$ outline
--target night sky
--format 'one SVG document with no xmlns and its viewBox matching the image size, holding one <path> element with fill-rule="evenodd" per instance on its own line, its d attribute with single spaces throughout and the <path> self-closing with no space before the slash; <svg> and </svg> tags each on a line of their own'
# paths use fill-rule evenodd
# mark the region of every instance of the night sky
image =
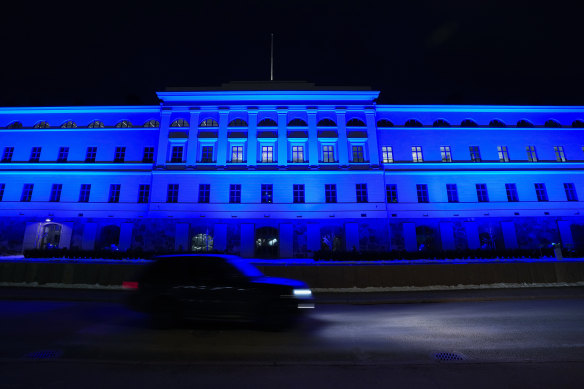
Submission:
<svg viewBox="0 0 584 389">
<path fill-rule="evenodd" d="M 343 85 L 368 86 L 381 91 L 380 102 L 390 104 L 485 104 L 584 105 L 584 26 L 581 9 L 563 7 L 556 1 L 543 6 L 533 1 L 401 1 L 397 2 L 335 1 L 206 1 L 184 2 L 80 2 L 59 6 L 52 2 L 2 6 L 0 33 L 2 45 L 0 106 L 158 104 L 155 92 L 170 86 L 216 86 L 229 81 L 269 80 L 269 49 L 271 32 L 275 33 L 275 80 L 308 80 L 322 86 Z"/>
</svg>

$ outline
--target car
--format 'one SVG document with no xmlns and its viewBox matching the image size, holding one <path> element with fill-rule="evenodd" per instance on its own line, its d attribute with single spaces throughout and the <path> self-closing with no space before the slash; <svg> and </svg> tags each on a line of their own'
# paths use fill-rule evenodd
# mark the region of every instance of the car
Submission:
<svg viewBox="0 0 584 389">
<path fill-rule="evenodd" d="M 189 254 L 187 255 L 168 255 L 156 257 L 154 262 L 148 265 L 137 282 L 127 282 L 123 284 L 133 290 L 128 300 L 131 308 L 150 314 L 155 327 L 162 328 L 172 327 L 184 320 L 210 320 L 250 322 L 271 327 L 282 327 L 294 324 L 303 312 L 315 307 L 312 293 L 306 283 L 296 280 L 266 276 L 248 261 L 236 256 L 226 255 L 213 255 Z"/>
</svg>

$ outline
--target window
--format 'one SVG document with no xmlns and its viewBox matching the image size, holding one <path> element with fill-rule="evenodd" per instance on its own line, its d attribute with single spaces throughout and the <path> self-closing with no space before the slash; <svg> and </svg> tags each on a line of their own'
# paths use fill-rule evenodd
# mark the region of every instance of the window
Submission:
<svg viewBox="0 0 584 389">
<path fill-rule="evenodd" d="M 203 146 L 202 149 L 202 153 L 201 162 L 204 163 L 212 163 L 213 161 L 213 146 Z"/>
<path fill-rule="evenodd" d="M 489 121 L 489 127 L 493 127 L 504 128 L 506 127 L 506 124 L 500 120 L 496 119 Z"/>
<path fill-rule="evenodd" d="M 171 156 L 171 163 L 179 163 L 183 162 L 183 146 L 174 146 L 172 147 Z"/>
<path fill-rule="evenodd" d="M 115 152 L 114 158 L 114 162 L 116 162 L 120 163 L 124 162 L 125 158 L 126 147 L 116 147 Z"/>
<path fill-rule="evenodd" d="M 111 203 L 118 203 L 119 201 L 121 185 L 119 184 L 111 184 L 110 187 L 108 202 Z"/>
<path fill-rule="evenodd" d="M 261 203 L 273 203 L 273 185 L 271 184 L 262 184 L 261 187 Z"/>
<path fill-rule="evenodd" d="M 412 158 L 413 162 L 423 162 L 422 150 L 421 146 L 413 146 L 411 147 L 412 153 Z"/>
<path fill-rule="evenodd" d="M 266 163 L 273 163 L 273 146 L 262 146 L 262 151 L 261 162 Z"/>
<path fill-rule="evenodd" d="M 507 146 L 498 146 L 497 148 L 500 162 L 510 162 L 509 155 Z"/>
<path fill-rule="evenodd" d="M 232 153 L 231 162 L 234 163 L 242 163 L 243 161 L 243 146 L 232 146 Z"/>
<path fill-rule="evenodd" d="M 367 184 L 356 184 L 356 199 L 357 203 L 367 203 L 368 201 Z"/>
<path fill-rule="evenodd" d="M 457 185 L 455 184 L 446 184 L 448 202 L 451 203 L 458 203 L 459 201 L 457 189 Z"/>
<path fill-rule="evenodd" d="M 117 128 L 129 128 L 133 127 L 133 124 L 129 121 L 127 120 L 123 120 L 119 122 L 114 126 Z"/>
<path fill-rule="evenodd" d="M 12 160 L 14 149 L 14 147 L 5 147 L 4 150 L 2 158 L 2 162 L 11 162 Z"/>
<path fill-rule="evenodd" d="M 404 125 L 406 127 L 423 127 L 422 123 L 419 121 L 415 119 L 410 119 L 406 121 Z"/>
<path fill-rule="evenodd" d="M 304 184 L 294 184 L 293 187 L 293 203 L 305 203 L 305 188 Z"/>
<path fill-rule="evenodd" d="M 451 150 L 450 146 L 441 146 L 440 149 L 442 162 L 452 162 Z"/>
<path fill-rule="evenodd" d="M 324 145 L 322 146 L 323 158 L 323 162 L 326 163 L 333 163 L 335 162 L 334 153 L 334 146 L 330 145 Z"/>
<path fill-rule="evenodd" d="M 390 203 L 397 203 L 398 201 L 397 189 L 397 185 L 395 184 L 386 184 L 386 194 L 387 202 Z"/>
<path fill-rule="evenodd" d="M 43 148 L 39 147 L 33 147 L 31 152 L 31 156 L 30 157 L 29 162 L 38 162 L 40 161 L 41 149 Z"/>
<path fill-rule="evenodd" d="M 474 121 L 470 119 L 466 119 L 461 122 L 461 127 L 478 127 L 478 124 Z"/>
<path fill-rule="evenodd" d="M 50 198 L 49 201 L 52 202 L 59 202 L 60 200 L 62 189 L 62 184 L 53 184 L 51 190 Z"/>
<path fill-rule="evenodd" d="M 34 126 L 35 129 L 50 128 L 50 126 L 48 122 L 44 121 L 39 121 L 41 122 L 37 122 Z"/>
<path fill-rule="evenodd" d="M 230 185 L 229 198 L 229 203 L 241 203 L 241 185 L 239 184 L 232 184 Z"/>
<path fill-rule="evenodd" d="M 256 125 L 259 127 L 277 127 L 277 122 L 272 119 L 268 118 L 262 120 Z"/>
<path fill-rule="evenodd" d="M 58 156 L 57 161 L 58 162 L 67 162 L 69 151 L 69 147 L 60 147 Z"/>
<path fill-rule="evenodd" d="M 2 183 L 0 185 L 0 201 L 4 200 L 3 199 L 3 197 L 5 189 L 5 185 L 6 184 Z"/>
<path fill-rule="evenodd" d="M 215 120 L 211 118 L 206 118 L 198 125 L 201 127 L 218 127 L 218 122 Z"/>
<path fill-rule="evenodd" d="M 328 203 L 337 203 L 337 193 L 336 184 L 325 184 L 325 202 Z"/>
<path fill-rule="evenodd" d="M 290 127 L 307 127 L 307 123 L 303 120 L 297 118 L 290 121 L 287 126 Z"/>
<path fill-rule="evenodd" d="M 73 121 L 67 121 L 61 125 L 61 128 L 77 128 L 77 124 Z"/>
<path fill-rule="evenodd" d="M 554 150 L 557 162 L 566 162 L 566 159 L 563 146 L 554 146 Z"/>
<path fill-rule="evenodd" d="M 353 159 L 352 162 L 355 163 L 363 163 L 364 161 L 364 159 L 363 146 L 352 146 L 352 155 Z"/>
<path fill-rule="evenodd" d="M 320 120 L 317 124 L 318 127 L 336 127 L 336 123 L 332 120 L 327 118 Z"/>
<path fill-rule="evenodd" d="M 143 160 L 141 160 L 145 163 L 153 163 L 154 159 L 154 147 L 144 147 L 143 156 Z"/>
<path fill-rule="evenodd" d="M 386 128 L 393 127 L 393 123 L 390 121 L 386 119 L 382 119 L 377 122 L 377 127 L 382 128 Z"/>
<path fill-rule="evenodd" d="M 428 192 L 428 188 L 427 184 L 417 184 L 416 187 L 417 193 L 418 203 L 428 203 L 429 201 Z"/>
<path fill-rule="evenodd" d="M 138 203 L 147 203 L 149 202 L 150 192 L 150 185 L 148 184 L 140 184 L 139 187 L 138 199 Z"/>
<path fill-rule="evenodd" d="M 153 120 L 149 120 L 144 123 L 144 127 L 149 128 L 157 128 L 161 125 L 160 124 L 157 120 L 151 119 Z"/>
<path fill-rule="evenodd" d="M 516 184 L 512 183 L 509 183 L 505 184 L 505 185 L 508 202 L 519 202 L 517 189 Z"/>
<path fill-rule="evenodd" d="M 98 120 L 93 120 L 88 126 L 88 128 L 104 128 L 104 124 L 103 122 Z"/>
<path fill-rule="evenodd" d="M 292 162 L 295 163 L 302 163 L 304 162 L 303 153 L 303 146 L 293 146 L 292 149 Z"/>
<path fill-rule="evenodd" d="M 469 146 L 469 147 L 471 162 L 481 162 L 481 160 L 480 151 L 478 146 Z"/>
<path fill-rule="evenodd" d="M 81 187 L 80 191 L 79 202 L 89 202 L 91 188 L 91 184 L 82 184 Z"/>
<path fill-rule="evenodd" d="M 435 121 L 434 120 L 433 127 L 437 127 L 444 128 L 450 127 L 450 123 L 443 119 L 439 119 Z"/>
<path fill-rule="evenodd" d="M 30 202 L 31 200 L 34 184 L 24 184 L 22 193 L 21 198 L 21 202 Z"/>
<path fill-rule="evenodd" d="M 545 184 L 543 183 L 536 183 L 535 182 L 534 187 L 535 185 L 536 195 L 539 202 L 544 202 L 549 201 Z"/>
<path fill-rule="evenodd" d="M 9 129 L 18 129 L 23 128 L 22 122 L 16 121 L 11 123 L 6 127 Z"/>
<path fill-rule="evenodd" d="M 578 199 L 574 183 L 564 183 L 564 187 L 566 194 L 567 201 L 578 201 Z"/>
<path fill-rule="evenodd" d="M 85 162 L 88 163 L 94 163 L 96 160 L 97 147 L 87 147 L 86 154 Z"/>
<path fill-rule="evenodd" d="M 477 198 L 478 202 L 489 202 L 489 200 L 487 188 L 486 184 L 476 184 Z"/>
<path fill-rule="evenodd" d="M 210 184 L 199 184 L 198 199 L 198 203 L 209 203 L 210 201 Z"/>
<path fill-rule="evenodd" d="M 366 127 L 365 123 L 361 120 L 356 118 L 353 118 L 346 123 L 346 127 Z"/>
<path fill-rule="evenodd" d="M 181 118 L 176 120 L 171 123 L 170 127 L 189 127 L 189 122 L 184 119 Z"/>
<path fill-rule="evenodd" d="M 528 160 L 530 162 L 537 162 L 538 160 L 536 151 L 535 146 L 527 146 L 526 148 Z"/>
<path fill-rule="evenodd" d="M 247 122 L 242 119 L 236 119 L 229 122 L 228 127 L 246 127 L 248 126 Z"/>
<path fill-rule="evenodd" d="M 385 163 L 393 163 L 393 154 L 392 147 L 390 146 L 382 146 L 382 162 Z"/>
<path fill-rule="evenodd" d="M 169 203 L 178 203 L 179 185 L 177 184 L 168 184 L 167 191 L 167 198 L 166 202 Z"/>
</svg>

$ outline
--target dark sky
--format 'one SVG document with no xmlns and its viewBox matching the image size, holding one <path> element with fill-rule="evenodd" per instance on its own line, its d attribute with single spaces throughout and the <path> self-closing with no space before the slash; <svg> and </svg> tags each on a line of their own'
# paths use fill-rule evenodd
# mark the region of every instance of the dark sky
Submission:
<svg viewBox="0 0 584 389">
<path fill-rule="evenodd" d="M 584 27 L 582 10 L 549 1 L 545 7 L 534 1 L 419 1 L 411 0 L 370 2 L 362 1 L 263 1 L 245 0 L 225 2 L 212 0 L 183 2 L 120 2 L 77 2 L 61 6 L 49 1 L 39 4 L 21 1 L 19 5 L 1 6 L 0 40 L 2 45 L 0 105 L 72 105 L 157 104 L 155 92 L 169 86 L 213 86 L 230 81 L 269 80 L 269 35 L 275 32 L 275 79 L 280 80 L 303 80 L 322 85 L 365 85 L 381 91 L 380 102 L 400 104 L 558 104 L 584 105 Z"/>
</svg>

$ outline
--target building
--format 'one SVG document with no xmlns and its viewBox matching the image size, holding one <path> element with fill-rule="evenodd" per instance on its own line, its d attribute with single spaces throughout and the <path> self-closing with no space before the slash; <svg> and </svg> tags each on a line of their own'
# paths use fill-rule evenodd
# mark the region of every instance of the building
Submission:
<svg viewBox="0 0 584 389">
<path fill-rule="evenodd" d="M 272 83 L 265 85 L 234 83 L 215 89 L 176 89 L 157 93 L 161 106 L 111 106 L 0 108 L 0 253 L 20 253 L 23 249 L 54 247 L 89 250 L 113 247 L 123 250 L 196 251 L 211 249 L 248 256 L 309 257 L 322 247 L 352 251 L 489 248 L 540 248 L 557 242 L 569 247 L 584 245 L 584 211 L 580 200 L 584 195 L 584 107 L 516 106 L 407 106 L 375 104 L 380 92 L 356 88 L 318 88 L 306 83 Z"/>
</svg>

